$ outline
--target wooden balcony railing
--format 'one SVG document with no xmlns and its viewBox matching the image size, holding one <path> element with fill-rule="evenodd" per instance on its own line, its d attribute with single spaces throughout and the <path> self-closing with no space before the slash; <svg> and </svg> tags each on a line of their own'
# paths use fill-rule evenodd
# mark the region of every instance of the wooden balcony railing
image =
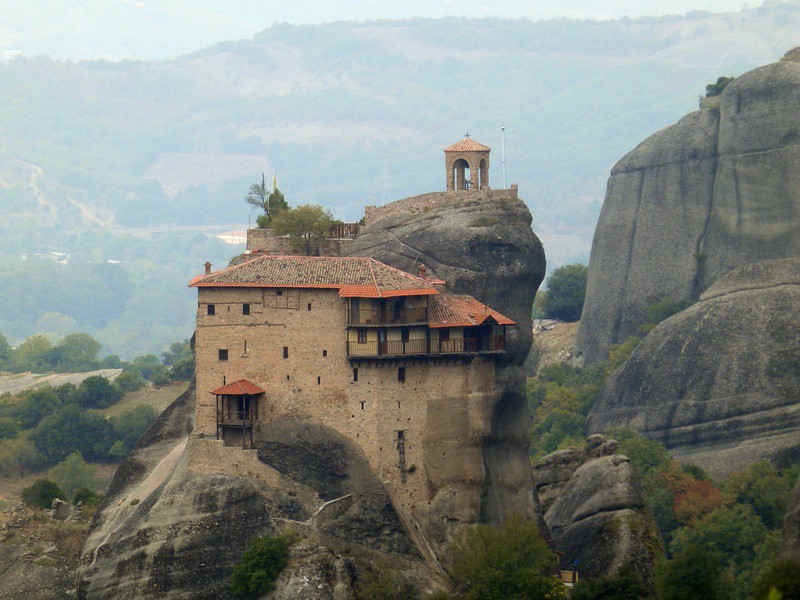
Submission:
<svg viewBox="0 0 800 600">
<path fill-rule="evenodd" d="M 494 335 L 489 337 L 479 338 L 452 338 L 445 340 L 427 340 L 421 339 L 404 341 L 394 340 L 388 341 L 348 342 L 348 357 L 400 356 L 407 355 L 428 355 L 457 354 L 506 351 L 505 335 Z"/>
<path fill-rule="evenodd" d="M 348 323 L 352 325 L 385 324 L 418 323 L 423 323 L 428 321 L 428 314 L 427 307 L 419 307 L 417 308 L 389 309 L 382 309 L 384 310 L 370 308 L 348 309 Z"/>
<path fill-rule="evenodd" d="M 252 425 L 253 422 L 258 420 L 257 404 L 249 407 L 249 410 L 238 410 L 234 407 L 217 409 L 217 421 L 218 425 L 232 425 L 239 426 Z"/>
</svg>

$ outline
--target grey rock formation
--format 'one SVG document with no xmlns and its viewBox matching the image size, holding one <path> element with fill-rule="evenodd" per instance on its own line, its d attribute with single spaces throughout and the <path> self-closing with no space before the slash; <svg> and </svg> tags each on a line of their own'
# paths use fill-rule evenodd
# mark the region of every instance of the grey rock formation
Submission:
<svg viewBox="0 0 800 600">
<path fill-rule="evenodd" d="M 194 389 L 188 390 L 159 419 L 120 468 L 95 519 L 83 551 L 78 576 L 78 598 L 229 598 L 229 578 L 249 540 L 256 535 L 272 535 L 290 529 L 298 531 L 304 539 L 292 553 L 290 564 L 282 575 L 275 599 L 296 598 L 299 591 L 316 581 L 315 594 L 300 597 L 346 599 L 352 597 L 351 577 L 347 574 L 351 557 L 370 553 L 392 557 L 392 562 L 412 573 L 425 570 L 416 548 L 403 529 L 380 482 L 373 477 L 366 460 L 352 444 L 334 432 L 321 427 L 280 422 L 255 440 L 265 461 L 276 465 L 274 470 L 238 448 L 226 448 L 190 435 L 194 404 Z"/>
<path fill-rule="evenodd" d="M 371 257 L 412 273 L 423 263 L 437 277 L 445 280 L 449 292 L 470 294 L 516 321 L 519 325 L 510 329 L 509 353 L 498 362 L 497 375 L 499 400 L 487 416 L 491 421 L 485 429 L 492 432 L 487 438 L 465 440 L 461 432 L 476 429 L 468 423 L 473 418 L 466 403 L 429 406 L 431 428 L 425 435 L 426 461 L 431 461 L 429 472 L 441 473 L 440 479 L 433 484 L 432 512 L 442 518 L 428 523 L 428 533 L 434 540 L 444 540 L 449 521 L 456 512 L 455 497 L 461 505 L 477 506 L 482 521 L 499 522 L 509 513 L 533 514 L 529 475 L 524 362 L 531 345 L 531 308 L 534 295 L 545 274 L 545 258 L 541 243 L 531 229 L 531 215 L 521 200 L 489 192 L 481 196 L 453 192 L 440 194 L 436 203 L 417 213 L 402 214 L 403 200 L 393 203 L 394 214 L 372 224 L 352 244 L 348 254 Z M 450 457 L 448 464 L 440 464 L 444 454 Z"/>
<path fill-rule="evenodd" d="M 738 266 L 766 259 L 800 255 L 800 63 L 784 61 L 759 68 L 737 78 L 722 94 L 718 108 L 698 111 L 648 138 L 613 168 L 593 243 L 586 300 L 576 343 L 577 356 L 587 364 L 606 359 L 610 345 L 624 341 L 644 322 L 645 309 L 663 298 L 696 299 L 717 279 Z"/>
<path fill-rule="evenodd" d="M 664 443 L 677 459 L 698 464 L 718 477 L 763 458 L 774 458 L 797 451 L 800 444 L 800 339 L 797 333 L 800 322 L 800 258 L 759 262 L 739 268 L 721 279 L 704 294 L 700 302 L 663 322 L 647 335 L 628 361 L 609 378 L 588 418 L 590 432 L 601 432 L 616 426 L 629 427 Z"/>
<path fill-rule="evenodd" d="M 656 554 L 661 553 L 661 544 L 656 526 L 646 509 L 641 482 L 627 457 L 616 454 L 617 441 L 595 435 L 588 438 L 586 448 L 560 451 L 546 456 L 532 467 L 535 489 L 544 510 L 544 518 L 556 550 L 562 553 L 561 560 L 562 568 L 578 570 L 581 578 L 593 578 L 612 575 L 628 563 L 649 588 L 653 583 L 653 565 Z"/>
</svg>

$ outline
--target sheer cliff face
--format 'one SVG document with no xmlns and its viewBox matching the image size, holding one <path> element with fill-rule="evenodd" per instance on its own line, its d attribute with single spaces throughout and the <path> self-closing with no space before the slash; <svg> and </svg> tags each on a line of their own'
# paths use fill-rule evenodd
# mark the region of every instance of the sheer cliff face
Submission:
<svg viewBox="0 0 800 600">
<path fill-rule="evenodd" d="M 700 110 L 648 138 L 614 167 L 593 242 L 586 299 L 575 349 L 586 364 L 606 359 L 610 346 L 636 333 L 647 307 L 666 297 L 677 300 L 698 298 L 713 282 L 732 269 L 754 261 L 800 255 L 800 62 L 780 62 L 751 71 L 732 82 L 721 95 L 719 108 Z"/>
<path fill-rule="evenodd" d="M 694 463 L 720 477 L 762 458 L 779 459 L 795 456 L 800 446 L 800 337 L 796 334 L 800 317 L 800 258 L 763 261 L 740 267 L 718 281 L 702 296 L 701 301 L 658 325 L 640 344 L 628 361 L 609 378 L 588 418 L 590 432 L 602 432 L 614 427 L 629 427 L 664 443 L 679 460 Z"/>
<path fill-rule="evenodd" d="M 448 291 L 472 295 L 516 321 L 519 325 L 510 329 L 508 355 L 497 360 L 495 393 L 485 397 L 492 402 L 478 411 L 470 410 L 474 394 L 443 407 L 432 398 L 424 438 L 426 471 L 437 475 L 430 483 L 433 498 L 423 526 L 433 544 L 444 542 L 451 535 L 451 524 L 480 520 L 497 523 L 510 513 L 533 514 L 529 463 L 524 370 L 522 366 L 531 345 L 531 303 L 545 272 L 545 258 L 541 243 L 531 229 L 531 216 L 523 202 L 515 199 L 464 199 L 455 191 L 438 206 L 419 214 L 389 216 L 375 223 L 352 244 L 350 254 L 370 257 L 407 271 L 415 272 L 419 264 L 424 264 L 439 278 L 446 280 Z M 466 435 L 477 431 L 484 432 L 479 435 Z"/>
</svg>

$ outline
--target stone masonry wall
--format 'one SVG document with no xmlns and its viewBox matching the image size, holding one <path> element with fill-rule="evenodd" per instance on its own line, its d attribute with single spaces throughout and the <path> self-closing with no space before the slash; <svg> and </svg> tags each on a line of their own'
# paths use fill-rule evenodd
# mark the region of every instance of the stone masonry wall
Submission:
<svg viewBox="0 0 800 600">
<path fill-rule="evenodd" d="M 487 413 L 496 402 L 494 359 L 478 357 L 469 362 L 457 357 L 427 360 L 408 358 L 349 362 L 346 347 L 346 301 L 334 290 L 293 290 L 255 289 L 199 289 L 196 343 L 197 377 L 197 432 L 209 435 L 216 434 L 215 398 L 209 391 L 239 379 L 245 378 L 267 391 L 260 401 L 259 417 L 264 428 L 270 420 L 289 419 L 314 421 L 335 429 L 361 446 L 377 477 L 387 485 L 397 508 L 422 521 L 430 508 L 429 501 L 439 489 L 453 490 L 454 505 L 448 510 L 451 519 L 473 523 L 478 517 L 479 499 L 454 493 L 463 482 L 450 480 L 456 471 L 462 479 L 466 469 L 451 469 L 453 462 L 472 465 L 466 479 L 479 481 L 483 478 L 481 458 L 451 451 L 453 439 L 465 446 L 490 433 L 484 430 L 491 421 Z M 399 468 L 398 431 L 404 431 L 405 473 Z M 228 350 L 228 361 L 219 360 L 219 349 Z M 242 303 L 250 303 L 250 315 L 243 315 Z M 405 367 L 405 381 L 399 381 L 398 368 Z M 215 316 L 208 315 L 207 304 L 215 305 Z"/>
<path fill-rule="evenodd" d="M 300 254 L 293 249 L 291 240 L 289 236 L 279 236 L 271 229 L 256 228 L 247 230 L 247 241 L 246 250 L 250 253 L 263 252 L 274 255 L 295 255 Z M 327 238 L 319 250 L 319 254 L 323 256 L 345 256 L 348 246 L 352 243 L 352 239 Z"/>
<path fill-rule="evenodd" d="M 462 190 L 434 192 L 395 201 L 380 207 L 372 206 L 365 206 L 364 226 L 368 227 L 380 220 L 389 216 L 416 214 L 424 212 L 433 208 L 453 204 L 458 204 L 472 200 L 517 200 L 519 187 L 513 183 L 510 189 L 490 190 Z"/>
</svg>

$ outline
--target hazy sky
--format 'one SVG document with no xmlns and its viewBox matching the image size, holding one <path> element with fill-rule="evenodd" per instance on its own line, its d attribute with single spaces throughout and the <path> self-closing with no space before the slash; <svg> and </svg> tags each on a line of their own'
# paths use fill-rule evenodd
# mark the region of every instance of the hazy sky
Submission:
<svg viewBox="0 0 800 600">
<path fill-rule="evenodd" d="M 0 50 L 20 51 L 27 55 L 47 54 L 59 58 L 127 58 L 152 59 L 169 58 L 222 41 L 247 38 L 277 22 L 316 23 L 344 20 L 399 19 L 418 17 L 436 18 L 444 16 L 526 18 L 534 20 L 560 18 L 605 19 L 649 15 L 682 14 L 694 10 L 729 12 L 741 10 L 746 4 L 743 0 L 567 0 L 405 0 L 401 2 L 382 0 L 28 0 L 0 0 Z M 750 7 L 761 6 L 761 0 L 751 0 Z"/>
</svg>

